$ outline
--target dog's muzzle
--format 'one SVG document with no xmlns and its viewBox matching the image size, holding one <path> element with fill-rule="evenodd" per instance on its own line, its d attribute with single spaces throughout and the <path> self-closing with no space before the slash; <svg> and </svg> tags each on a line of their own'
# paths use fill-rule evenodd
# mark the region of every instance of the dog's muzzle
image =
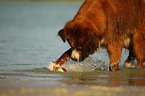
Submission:
<svg viewBox="0 0 145 96">
<path fill-rule="evenodd" d="M 71 56 L 72 59 L 79 62 L 80 60 L 80 55 L 78 51 L 77 50 L 73 50 Z"/>
</svg>

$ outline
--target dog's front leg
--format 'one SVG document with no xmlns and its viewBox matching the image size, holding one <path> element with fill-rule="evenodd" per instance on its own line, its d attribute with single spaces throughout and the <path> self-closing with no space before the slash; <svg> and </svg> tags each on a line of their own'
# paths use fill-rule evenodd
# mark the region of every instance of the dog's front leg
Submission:
<svg viewBox="0 0 145 96">
<path fill-rule="evenodd" d="M 114 45 L 109 45 L 107 49 L 110 61 L 110 63 L 109 70 L 112 71 L 118 70 L 120 68 L 118 68 L 121 55 L 122 47 L 117 44 L 112 44 Z"/>
<path fill-rule="evenodd" d="M 67 61 L 70 57 L 72 52 L 72 49 L 71 48 L 69 49 L 64 53 L 62 54 L 60 58 L 58 58 L 55 62 L 50 64 L 48 67 L 48 69 L 50 69 L 52 71 L 56 71 L 54 70 L 58 67 L 60 67 L 60 65 Z"/>
</svg>

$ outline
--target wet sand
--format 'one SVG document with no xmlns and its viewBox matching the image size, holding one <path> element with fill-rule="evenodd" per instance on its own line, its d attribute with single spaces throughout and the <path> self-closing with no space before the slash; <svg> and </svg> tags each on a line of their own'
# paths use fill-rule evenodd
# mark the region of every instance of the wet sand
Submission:
<svg viewBox="0 0 145 96">
<path fill-rule="evenodd" d="M 22 78 L 20 79 L 13 77 L 13 79 L 2 79 L 1 77 L 0 82 L 0 96 L 144 96 L 145 92 L 145 85 L 144 87 L 145 81 L 144 83 L 145 80 L 138 77 L 135 79 L 126 81 L 120 78 L 124 78 L 122 74 L 120 75 L 122 76 L 118 77 L 116 76 L 121 73 L 120 72 L 124 73 L 122 71 L 118 72 L 110 72 L 102 71 L 99 73 L 98 71 L 96 75 L 94 75 L 96 73 L 92 72 L 90 75 L 90 73 L 78 73 L 76 76 L 76 73 L 64 73 L 66 74 L 60 73 L 54 73 L 57 74 L 57 77 L 52 77 L 57 79 L 55 80 L 36 80 L 36 77 L 35 80 Z M 93 80 L 94 78 L 97 79 L 96 76 L 102 75 L 102 73 L 105 74 L 110 74 L 110 76 L 106 78 L 110 81 L 106 82 L 104 77 L 99 77 L 98 80 L 102 80 L 101 81 L 97 83 L 97 81 Z M 58 79 L 59 75 L 63 75 L 63 79 Z M 93 78 L 87 77 L 92 74 L 94 77 Z M 85 78 L 83 75 L 85 74 Z"/>
<path fill-rule="evenodd" d="M 31 84 L 31 87 L 24 87 L 28 84 L 30 84 L 26 81 L 27 82 L 9 81 L 8 81 L 6 82 L 8 86 L 2 87 L 1 85 L 0 90 L 0 92 L 1 96 L 144 96 L 145 92 L 145 87 L 131 87 L 127 86 L 125 87 L 121 86 L 117 87 L 97 86 L 91 86 L 83 85 L 85 86 L 72 85 L 70 85 L 72 86 L 63 84 L 53 87 L 55 86 L 42 87 L 44 86 L 34 87 L 36 86 Z M 18 87 L 19 83 L 21 86 L 22 87 Z M 3 81 L 0 82 L 1 84 Z"/>
<path fill-rule="evenodd" d="M 29 88 L 21 86 L 21 88 L 14 87 L 12 88 L 2 88 L 1 86 L 0 91 L 1 96 L 144 96 L 145 92 L 145 88 L 143 87 L 138 88 L 136 87 L 114 87 L 98 86 L 66 86 L 62 85 L 62 86 L 43 88 L 39 88 L 27 87 Z"/>
</svg>

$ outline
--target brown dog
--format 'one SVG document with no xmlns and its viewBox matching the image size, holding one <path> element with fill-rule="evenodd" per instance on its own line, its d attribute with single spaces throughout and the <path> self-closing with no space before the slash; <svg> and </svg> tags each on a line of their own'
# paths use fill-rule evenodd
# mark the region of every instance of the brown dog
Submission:
<svg viewBox="0 0 145 96">
<path fill-rule="evenodd" d="M 65 27 L 61 30 L 58 33 L 64 42 L 66 41 L 70 44 L 71 48 L 64 53 L 57 61 L 51 64 L 50 64 L 48 68 L 53 71 L 57 67 L 58 67 L 65 62 L 68 58 L 72 58 L 74 60 L 81 61 L 83 60 L 91 54 L 92 54 L 97 50 L 99 50 L 100 46 L 106 48 L 108 52 L 110 61 L 110 70 L 113 71 L 117 70 L 121 56 L 122 48 L 125 48 L 129 50 L 129 55 L 125 63 L 130 64 L 132 60 L 137 59 L 137 67 L 142 68 L 144 63 L 145 63 L 145 18 L 144 20 L 145 14 L 145 5 L 144 0 L 86 0 L 79 10 L 75 17 L 65 25 Z"/>
</svg>

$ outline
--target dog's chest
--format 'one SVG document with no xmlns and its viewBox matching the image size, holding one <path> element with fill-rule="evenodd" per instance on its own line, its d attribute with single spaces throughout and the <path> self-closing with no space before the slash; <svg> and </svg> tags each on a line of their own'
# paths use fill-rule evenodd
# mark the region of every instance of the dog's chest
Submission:
<svg viewBox="0 0 145 96">
<path fill-rule="evenodd" d="M 123 47 L 128 49 L 131 43 L 131 38 L 130 37 L 126 37 L 123 42 Z"/>
<path fill-rule="evenodd" d="M 131 43 L 131 37 L 127 37 L 123 39 L 123 48 L 124 48 L 128 49 Z M 104 45 L 105 41 L 106 40 L 102 39 L 99 44 L 100 44 L 101 48 L 102 47 L 106 46 Z"/>
</svg>

